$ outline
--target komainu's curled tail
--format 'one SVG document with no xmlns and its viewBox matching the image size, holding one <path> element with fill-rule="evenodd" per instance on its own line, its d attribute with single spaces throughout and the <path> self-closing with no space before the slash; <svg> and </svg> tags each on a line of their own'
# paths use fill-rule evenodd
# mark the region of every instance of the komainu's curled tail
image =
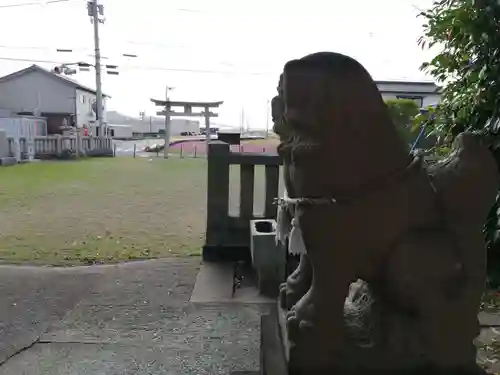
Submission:
<svg viewBox="0 0 500 375">
<path fill-rule="evenodd" d="M 453 145 L 453 150 L 449 157 L 441 162 L 429 167 L 429 173 L 441 202 L 445 217 L 451 226 L 464 226 L 474 230 L 481 229 L 497 193 L 500 184 L 497 165 L 493 156 L 486 146 L 482 144 L 480 138 L 470 133 L 462 133 L 456 139 Z"/>
<path fill-rule="evenodd" d="M 435 191 L 435 203 L 438 209 L 438 222 L 428 227 L 414 228 L 399 239 L 385 264 L 386 298 L 390 298 L 396 308 L 394 316 L 398 317 L 398 308 L 416 312 L 420 318 L 404 328 L 398 326 L 397 319 L 389 320 L 393 322 L 392 328 L 383 332 L 389 337 L 398 337 L 404 331 L 415 344 L 415 350 L 406 353 L 406 360 L 413 358 L 424 358 L 436 368 L 477 368 L 475 363 L 476 353 L 473 342 L 479 331 L 477 313 L 486 278 L 486 251 L 481 229 L 494 202 L 500 183 L 496 162 L 488 148 L 472 133 L 462 133 L 455 140 L 451 154 L 444 160 L 426 169 Z M 401 339 L 388 340 L 398 343 Z M 410 335 L 413 328 L 417 334 Z"/>
<path fill-rule="evenodd" d="M 477 304 L 482 294 L 485 285 L 486 275 L 486 251 L 481 229 L 493 204 L 500 185 L 500 179 L 496 162 L 490 150 L 482 143 L 480 138 L 471 133 L 462 133 L 456 139 L 453 145 L 453 151 L 447 159 L 430 167 L 429 173 L 437 194 L 446 226 L 451 233 L 461 260 L 466 286 L 464 291 L 465 299 L 476 302 L 470 305 L 470 315 L 477 314 Z"/>
<path fill-rule="evenodd" d="M 471 342 L 473 338 L 479 334 L 479 325 L 477 318 L 479 303 L 485 286 L 486 274 L 486 251 L 485 244 L 481 229 L 493 204 L 500 185 L 500 179 L 496 162 L 490 150 L 482 143 L 480 138 L 470 133 L 462 133 L 456 139 L 453 145 L 453 151 L 447 159 L 428 168 L 429 174 L 436 191 L 445 226 L 450 234 L 460 263 L 462 277 L 461 290 L 457 299 L 449 300 L 449 306 L 455 306 L 455 310 L 460 311 L 461 331 L 453 341 L 459 343 Z M 469 352 L 471 363 L 475 352 L 471 343 L 468 352 L 466 346 L 456 345 L 454 355 L 466 357 Z M 449 335 L 452 341 L 454 335 Z"/>
</svg>

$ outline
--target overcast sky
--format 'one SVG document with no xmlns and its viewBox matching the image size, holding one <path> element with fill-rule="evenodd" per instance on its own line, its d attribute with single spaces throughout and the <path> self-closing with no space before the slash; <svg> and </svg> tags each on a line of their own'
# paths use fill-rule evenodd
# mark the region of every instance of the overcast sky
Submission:
<svg viewBox="0 0 500 375">
<path fill-rule="evenodd" d="M 375 79 L 416 80 L 429 80 L 417 68 L 431 54 L 418 48 L 416 41 L 422 32 L 422 19 L 417 18 L 418 8 L 427 8 L 433 0 L 307 0 L 255 0 L 251 1 L 231 0 L 99 0 L 104 6 L 106 22 L 100 27 L 103 62 L 119 66 L 120 76 L 103 75 L 103 90 L 112 97 L 107 107 L 131 115 L 137 115 L 142 110 L 151 115 L 156 111 L 149 98 L 164 98 L 166 84 L 176 87 L 170 94 L 173 100 L 224 100 L 217 123 L 239 126 L 242 108 L 245 114 L 245 120 L 251 128 L 264 128 L 266 123 L 267 101 L 273 97 L 279 74 L 285 62 L 309 53 L 328 50 L 344 53 L 356 58 L 365 66 Z M 0 58 L 28 59 L 61 62 L 92 61 L 93 47 L 93 27 L 88 18 L 85 0 L 73 0 L 39 6 L 4 7 L 10 5 L 38 2 L 42 0 L 0 0 Z M 0 60 L 0 76 L 30 66 L 31 62 Z M 94 71 L 79 73 L 71 78 L 95 88 Z M 74 53 L 56 53 L 55 48 L 73 49 Z M 50 68 L 56 64 L 39 62 L 42 67 Z M 136 54 L 138 58 L 124 58 L 124 54 Z"/>
</svg>

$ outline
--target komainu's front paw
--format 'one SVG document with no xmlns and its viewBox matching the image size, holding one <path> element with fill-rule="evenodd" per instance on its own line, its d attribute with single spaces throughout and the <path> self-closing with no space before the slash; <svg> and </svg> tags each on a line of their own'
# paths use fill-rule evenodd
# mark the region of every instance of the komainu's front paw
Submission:
<svg viewBox="0 0 500 375">
<path fill-rule="evenodd" d="M 288 278 L 286 282 L 280 285 L 280 306 L 284 309 L 289 310 L 306 294 L 309 289 L 311 285 L 311 278 L 304 272 L 297 269 Z"/>
</svg>

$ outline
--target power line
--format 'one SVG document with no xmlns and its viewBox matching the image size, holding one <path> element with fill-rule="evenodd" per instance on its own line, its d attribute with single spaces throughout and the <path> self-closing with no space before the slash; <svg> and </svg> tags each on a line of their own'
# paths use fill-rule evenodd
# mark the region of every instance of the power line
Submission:
<svg viewBox="0 0 500 375">
<path fill-rule="evenodd" d="M 276 74 L 271 72 L 253 72 L 249 71 L 245 72 L 231 71 L 227 71 L 196 69 L 172 68 L 159 67 L 149 66 L 135 66 L 132 65 L 123 67 L 127 68 L 135 69 L 150 70 L 166 71 L 179 72 L 195 73 L 218 74 L 223 74 L 246 75 L 254 75 L 258 76 L 261 75 Z"/>
<path fill-rule="evenodd" d="M 194 49 L 198 50 L 203 47 L 192 45 L 171 45 L 159 43 L 149 42 L 142 42 L 126 41 L 122 44 L 126 44 L 142 46 L 149 46 L 154 47 L 158 49 L 171 48 L 179 48 Z M 0 45 L 0 49 L 23 50 L 43 50 L 48 51 L 52 50 L 57 52 L 60 48 L 45 46 L 27 46 L 5 45 Z M 93 47 L 78 47 L 76 48 L 67 48 L 73 52 L 93 51 Z M 111 43 L 116 46 L 116 41 Z M 205 48 L 210 48 L 209 46 Z"/>
<path fill-rule="evenodd" d="M 40 6 L 51 5 L 51 4 L 68 2 L 77 1 L 83 1 L 81 0 L 48 0 L 44 1 L 28 2 L 23 3 L 15 4 L 0 5 L 0 8 L 14 8 L 19 7 L 36 6 Z"/>
<path fill-rule="evenodd" d="M 195 46 L 183 45 L 172 45 L 160 43 L 151 42 L 131 41 L 125 41 L 124 44 L 138 45 L 143 46 L 149 46 L 163 48 L 194 48 L 198 49 L 199 48 Z"/>
<path fill-rule="evenodd" d="M 52 51 L 57 52 L 60 50 L 64 51 L 67 48 L 60 48 L 44 46 L 18 46 L 0 45 L 1 50 L 2 49 L 23 50 L 37 50 Z M 94 50 L 90 47 L 86 48 L 71 48 L 67 50 L 69 50 L 77 52 L 89 51 L 93 51 Z"/>
<path fill-rule="evenodd" d="M 195 69 L 173 68 L 161 67 L 147 66 L 131 65 L 120 65 L 118 69 L 132 69 L 143 70 L 179 72 L 191 73 L 214 74 L 255 75 L 268 75 L 275 74 L 275 72 L 248 72 L 226 71 L 211 70 Z M 65 64 L 61 61 L 50 60 L 34 59 L 29 59 L 6 57 L 0 57 L 0 60 L 22 62 L 38 63 L 57 64 Z"/>
<path fill-rule="evenodd" d="M 203 11 L 201 10 L 196 9 L 180 8 L 175 8 L 174 10 L 185 12 L 194 13 L 203 13 Z"/>
<path fill-rule="evenodd" d="M 92 48 L 67 48 L 69 49 L 61 48 L 50 47 L 32 46 L 14 46 L 0 45 L 0 49 L 25 50 L 32 50 L 47 51 L 65 53 L 82 52 L 89 52 L 93 51 Z M 139 55 L 130 53 L 125 53 L 114 53 L 111 55 L 105 56 L 101 56 L 101 59 L 105 59 L 109 60 L 111 59 L 115 60 L 121 58 L 132 58 L 143 57 L 143 53 Z M 226 61 L 219 61 L 218 63 L 227 67 L 233 67 L 234 63 Z M 95 57 L 94 55 L 90 54 L 89 57 Z"/>
<path fill-rule="evenodd" d="M 42 6 L 54 4 L 58 3 L 75 2 L 82 2 L 85 0 L 40 0 L 42 1 L 27 2 L 15 4 L 0 5 L 0 8 L 14 8 L 18 7 L 37 6 Z M 172 10 L 177 11 L 192 13 L 203 13 L 203 11 L 197 9 L 179 8 L 175 8 Z"/>
</svg>

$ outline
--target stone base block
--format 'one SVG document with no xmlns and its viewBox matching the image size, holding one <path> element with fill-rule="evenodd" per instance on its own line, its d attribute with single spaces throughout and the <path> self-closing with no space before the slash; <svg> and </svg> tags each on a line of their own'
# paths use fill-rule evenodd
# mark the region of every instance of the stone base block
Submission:
<svg viewBox="0 0 500 375">
<path fill-rule="evenodd" d="M 250 241 L 251 247 L 252 264 L 257 274 L 257 280 L 259 291 L 263 294 L 268 296 L 277 297 L 279 293 L 279 285 L 285 280 L 286 266 L 286 249 L 276 245 L 275 241 L 276 229 L 276 220 L 250 220 L 250 231 L 251 237 Z"/>
<path fill-rule="evenodd" d="M 340 367 L 321 369 L 316 368 L 314 369 L 303 368 L 301 363 L 298 363 L 296 353 L 294 353 L 294 346 L 289 342 L 287 328 L 286 310 L 281 309 L 278 303 L 276 310 L 277 315 L 274 319 L 277 327 L 272 329 L 261 327 L 263 340 L 271 341 L 280 346 L 280 350 L 276 351 L 274 355 L 281 353 L 288 369 L 288 375 L 332 374 L 353 375 L 431 375 L 486 375 L 486 372 L 479 367 L 470 366 L 470 368 L 464 369 L 438 369 L 420 364 L 418 365 L 394 366 L 396 359 L 392 361 L 388 360 L 383 363 L 378 362 L 377 359 L 383 351 L 379 351 L 372 353 L 368 350 L 353 347 L 351 343 L 346 343 L 345 352 L 341 354 L 344 359 L 340 362 Z M 306 342 L 305 345 L 313 345 L 315 344 Z M 263 349 L 264 341 L 261 345 Z"/>
<path fill-rule="evenodd" d="M 237 262 L 242 261 L 250 264 L 251 261 L 250 250 L 248 246 L 225 246 L 221 245 L 217 246 L 211 245 L 204 245 L 202 251 L 202 255 L 203 261 L 214 262 Z"/>
<path fill-rule="evenodd" d="M 0 158 L 0 166 L 9 166 L 18 164 L 18 162 L 16 158 L 14 157 L 2 157 L 4 158 Z"/>
<path fill-rule="evenodd" d="M 93 157 L 113 157 L 115 156 L 113 151 L 114 150 L 110 148 L 108 149 L 96 149 L 87 151 L 86 156 Z"/>
</svg>

